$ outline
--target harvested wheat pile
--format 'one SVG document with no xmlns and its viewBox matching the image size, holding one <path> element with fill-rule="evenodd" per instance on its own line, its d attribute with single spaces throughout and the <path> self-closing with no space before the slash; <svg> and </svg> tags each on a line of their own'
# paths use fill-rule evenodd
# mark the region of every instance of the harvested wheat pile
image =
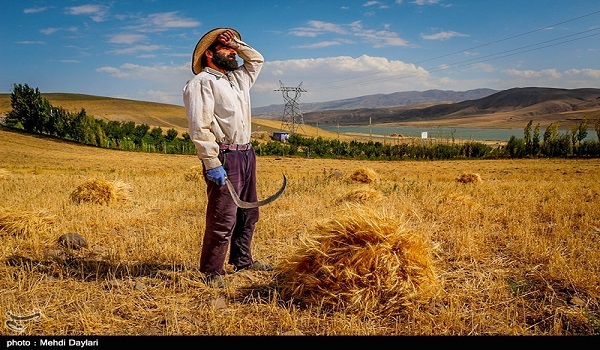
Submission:
<svg viewBox="0 0 600 350">
<path fill-rule="evenodd" d="M 13 210 L 9 208 L 2 208 L 0 211 L 0 232 L 5 232 L 10 235 L 25 235 L 32 234 L 36 232 L 45 231 L 49 230 L 55 221 L 55 217 L 42 210 L 38 211 L 23 211 Z"/>
<path fill-rule="evenodd" d="M 475 173 L 464 173 L 459 176 L 456 180 L 461 183 L 477 183 L 482 182 L 482 179 L 480 175 Z"/>
<path fill-rule="evenodd" d="M 438 285 L 433 269 L 433 263 L 427 244 L 418 236 L 402 229 L 398 221 L 363 206 L 348 207 L 339 217 L 330 219 L 318 224 L 308 238 L 302 241 L 303 245 L 290 259 L 278 264 L 276 277 L 282 297 L 308 305 L 319 306 L 332 311 L 342 310 L 367 316 L 394 313 L 428 299 L 435 293 Z"/>
<path fill-rule="evenodd" d="M 192 166 L 184 175 L 184 177 L 186 181 L 198 181 L 203 179 L 204 178 L 203 173 L 203 167 L 201 166 Z"/>
<path fill-rule="evenodd" d="M 371 201 L 376 201 L 382 198 L 382 194 L 378 191 L 371 188 L 366 187 L 364 188 L 359 188 L 353 189 L 338 199 L 338 202 L 344 202 L 365 203 Z"/>
<path fill-rule="evenodd" d="M 108 181 L 100 179 L 91 179 L 79 186 L 71 193 L 70 197 L 73 202 L 79 203 L 86 202 L 96 204 L 104 204 L 106 205 L 114 203 L 127 201 L 131 199 L 131 187 L 127 184 L 120 181 Z"/>
<path fill-rule="evenodd" d="M 379 175 L 373 170 L 369 168 L 361 168 L 359 169 L 358 169 L 350 175 L 350 179 L 354 181 L 363 183 L 367 183 L 367 184 L 375 182 L 379 180 Z"/>
</svg>

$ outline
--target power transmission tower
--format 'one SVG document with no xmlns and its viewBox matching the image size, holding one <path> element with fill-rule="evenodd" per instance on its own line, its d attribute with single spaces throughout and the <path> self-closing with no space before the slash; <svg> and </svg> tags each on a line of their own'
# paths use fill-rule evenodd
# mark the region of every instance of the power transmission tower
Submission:
<svg viewBox="0 0 600 350">
<path fill-rule="evenodd" d="M 291 135 L 295 134 L 297 130 L 298 125 L 306 135 L 306 133 L 303 128 L 304 122 L 302 113 L 300 109 L 298 101 L 300 97 L 301 92 L 306 92 L 306 90 L 301 87 L 302 82 L 296 87 L 285 87 L 280 80 L 280 88 L 273 91 L 281 91 L 285 102 L 284 111 L 282 119 L 282 130 L 289 130 Z M 293 97 L 290 96 L 291 91 L 295 93 Z"/>
</svg>

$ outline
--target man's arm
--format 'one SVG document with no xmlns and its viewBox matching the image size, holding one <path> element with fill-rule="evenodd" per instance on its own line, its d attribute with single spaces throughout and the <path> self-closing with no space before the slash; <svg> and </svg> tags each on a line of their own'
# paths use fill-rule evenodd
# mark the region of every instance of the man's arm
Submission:
<svg viewBox="0 0 600 350">
<path fill-rule="evenodd" d="M 215 135 L 211 131 L 211 125 L 213 121 L 214 99 L 210 86 L 200 79 L 193 79 L 185 85 L 183 91 L 183 97 L 188 123 L 190 137 L 196 148 L 199 159 L 201 159 L 206 169 L 211 169 L 222 165 L 218 158 L 219 150 Z"/>
</svg>

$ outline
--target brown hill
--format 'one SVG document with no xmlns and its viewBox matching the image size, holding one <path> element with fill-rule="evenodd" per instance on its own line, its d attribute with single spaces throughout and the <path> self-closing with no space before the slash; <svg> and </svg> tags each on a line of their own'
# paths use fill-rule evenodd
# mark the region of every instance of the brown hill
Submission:
<svg viewBox="0 0 600 350">
<path fill-rule="evenodd" d="M 187 131 L 187 120 L 184 107 L 176 105 L 116 98 L 80 94 L 62 93 L 41 93 L 42 97 L 48 100 L 52 106 L 60 107 L 73 113 L 79 113 L 83 108 L 88 116 L 105 120 L 132 121 L 138 124 L 146 124 L 152 127 L 160 127 L 165 131 L 172 128 L 178 131 L 180 135 Z M 281 131 L 282 120 L 265 120 L 255 118 L 252 124 L 252 129 L 255 137 L 262 138 L 268 137 L 275 131 Z M 312 127 L 305 124 L 297 133 L 311 137 L 321 136 L 328 138 L 339 138 L 337 134 Z M 5 115 L 11 111 L 10 94 L 0 94 L 0 116 Z M 352 138 L 341 135 L 341 138 L 351 140 Z"/>
<path fill-rule="evenodd" d="M 302 114 L 305 125 L 297 133 L 309 136 L 340 137 L 335 132 L 331 135 L 312 126 L 337 124 L 342 125 L 393 124 L 409 126 L 439 126 L 495 128 L 524 128 L 531 119 L 542 127 L 558 121 L 562 127 L 567 127 L 586 118 L 588 121 L 600 119 L 600 89 L 583 88 L 579 89 L 564 89 L 529 87 L 504 90 L 482 98 L 451 103 L 427 102 L 416 105 L 382 108 L 369 108 L 338 110 L 322 110 Z M 182 133 L 187 131 L 187 122 L 184 107 L 175 105 L 80 94 L 56 93 L 41 94 L 54 106 L 61 107 L 74 113 L 84 109 L 89 116 L 110 120 L 133 121 L 137 124 L 146 124 L 152 127 L 158 126 L 166 130 L 172 128 Z M 252 128 L 255 133 L 264 133 L 269 134 L 282 128 L 282 121 L 273 119 L 269 120 L 255 118 Z M 0 94 L 0 115 L 4 115 L 10 111 L 10 94 Z"/>
<path fill-rule="evenodd" d="M 388 124 L 454 126 L 494 128 L 522 128 L 531 120 L 543 126 L 556 122 L 565 127 L 581 122 L 585 118 L 591 120 L 600 119 L 600 89 L 567 89 L 530 87 L 532 88 L 515 88 L 501 91 L 483 98 L 452 103 L 439 104 L 417 108 L 413 106 L 382 108 L 369 108 L 346 110 L 334 110 L 309 112 L 302 115 L 305 123 L 326 125 L 338 123 L 344 125 Z"/>
</svg>

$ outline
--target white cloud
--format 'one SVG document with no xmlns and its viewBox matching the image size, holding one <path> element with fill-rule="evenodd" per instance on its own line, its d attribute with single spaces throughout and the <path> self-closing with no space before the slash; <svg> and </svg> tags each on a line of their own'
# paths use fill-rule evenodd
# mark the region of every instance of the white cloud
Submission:
<svg viewBox="0 0 600 350">
<path fill-rule="evenodd" d="M 467 37 L 470 35 L 462 34 L 457 32 L 451 31 L 442 31 L 437 33 L 431 34 L 421 34 L 421 37 L 426 40 L 446 40 L 455 37 Z"/>
<path fill-rule="evenodd" d="M 43 12 L 47 10 L 47 7 L 39 7 L 35 8 L 27 8 L 22 11 L 26 14 L 37 13 Z"/>
<path fill-rule="evenodd" d="M 420 6 L 425 5 L 431 5 L 439 3 L 440 0 L 416 0 L 412 2 Z"/>
<path fill-rule="evenodd" d="M 112 50 L 108 53 L 120 55 L 129 54 L 135 54 L 139 52 L 150 52 L 159 50 L 163 48 L 162 46 L 158 45 L 138 45 L 134 46 L 128 47 L 127 48 Z"/>
<path fill-rule="evenodd" d="M 307 26 L 294 28 L 289 31 L 289 34 L 300 37 L 316 37 L 322 35 L 331 34 L 343 36 L 346 39 L 338 40 L 334 42 L 348 44 L 355 43 L 355 41 L 347 38 L 359 38 L 363 42 L 368 43 L 374 47 L 403 46 L 407 46 L 408 42 L 400 37 L 397 33 L 389 30 L 388 25 L 384 25 L 384 30 L 365 29 L 361 21 L 356 21 L 349 24 L 343 25 L 320 21 L 308 21 Z M 297 47 L 311 48 L 324 46 L 312 46 L 316 44 L 307 44 Z M 328 41 L 330 44 L 334 41 Z"/>
<path fill-rule="evenodd" d="M 306 45 L 302 45 L 294 46 L 296 48 L 310 48 L 315 49 L 320 48 L 334 46 L 342 44 L 338 41 L 321 41 L 323 42 L 318 42 Z"/>
<path fill-rule="evenodd" d="M 533 70 L 526 70 L 508 69 L 503 72 L 509 75 L 514 77 L 527 78 L 539 78 L 543 77 L 556 78 L 561 78 L 561 73 L 555 69 Z"/>
<path fill-rule="evenodd" d="M 108 42 L 112 43 L 121 44 L 132 44 L 143 40 L 146 39 L 146 35 L 134 34 L 116 34 L 109 36 Z"/>
<path fill-rule="evenodd" d="M 45 42 L 41 41 L 18 41 L 17 44 L 30 45 L 45 45 Z"/>
<path fill-rule="evenodd" d="M 260 77 L 253 89 L 256 101 L 255 105 L 277 104 L 281 102 L 274 90 L 278 88 L 280 79 L 285 86 L 296 86 L 302 82 L 307 91 L 305 99 L 324 101 L 358 96 L 377 93 L 389 93 L 406 89 L 412 89 L 428 85 L 429 74 L 425 69 L 400 61 L 389 60 L 386 58 L 363 55 L 356 58 L 346 56 L 266 62 Z"/>
<path fill-rule="evenodd" d="M 96 22 L 100 22 L 104 21 L 108 13 L 108 7 L 99 5 L 80 5 L 82 6 L 69 7 L 65 9 L 65 13 L 71 15 L 88 15 L 92 20 Z"/>
<path fill-rule="evenodd" d="M 44 28 L 46 29 L 41 29 L 40 32 L 46 35 L 50 35 L 58 31 L 60 29 L 56 28 Z"/>
<path fill-rule="evenodd" d="M 164 13 L 157 13 L 151 14 L 141 20 L 141 24 L 129 28 L 131 28 L 143 32 L 158 32 L 175 29 L 184 28 L 191 28 L 199 26 L 201 22 L 191 19 L 178 16 L 176 12 L 168 12 Z"/>
<path fill-rule="evenodd" d="M 587 77 L 595 79 L 600 79 L 600 69 L 572 69 L 565 71 L 565 75 L 566 74 L 574 76 L 580 76 Z"/>
<path fill-rule="evenodd" d="M 142 100 L 156 101 L 164 103 L 173 103 L 173 92 L 171 91 L 146 90 L 139 93 L 142 95 L 147 97 Z"/>
<path fill-rule="evenodd" d="M 364 3 L 363 6 L 366 7 L 377 5 L 379 5 L 382 3 L 379 1 L 368 1 Z"/>
</svg>

